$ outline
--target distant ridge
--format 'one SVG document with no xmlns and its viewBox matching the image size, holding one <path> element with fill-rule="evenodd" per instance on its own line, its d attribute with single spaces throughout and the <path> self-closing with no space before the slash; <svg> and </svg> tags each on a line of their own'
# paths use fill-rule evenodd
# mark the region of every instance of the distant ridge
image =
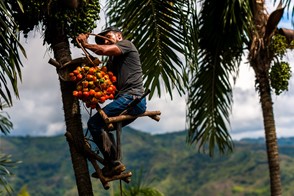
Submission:
<svg viewBox="0 0 294 196">
<path fill-rule="evenodd" d="M 247 138 L 235 142 L 234 153 L 222 156 L 218 155 L 212 158 L 205 154 L 198 153 L 194 145 L 188 145 L 186 142 L 186 132 L 182 131 L 162 134 L 150 134 L 127 127 L 123 129 L 122 138 L 123 161 L 129 169 L 135 174 L 142 170 L 145 177 L 143 180 L 147 182 L 152 182 L 149 186 L 155 187 L 167 196 L 192 195 L 216 195 L 224 195 L 228 196 L 233 195 L 269 195 L 268 172 L 267 158 L 265 150 L 264 138 L 259 138 L 255 139 Z M 18 167 L 13 169 L 16 176 L 10 179 L 15 190 L 20 190 L 22 186 L 27 185 L 29 193 L 33 196 L 73 196 L 77 195 L 71 160 L 67 142 L 64 135 L 49 137 L 34 137 L 24 136 L 18 137 L 14 136 L 4 137 L 0 137 L 0 146 L 1 152 L 13 155 L 13 160 L 21 160 L 22 162 Z M 293 181 L 294 161 L 294 137 L 278 138 L 281 164 L 283 191 L 285 195 L 291 195 L 294 191 Z M 97 180 L 93 179 L 92 183 L 97 196 L 103 195 L 110 195 L 110 191 L 105 191 Z M 113 184 L 118 191 L 118 182 Z M 92 170 L 91 166 L 88 167 Z"/>
</svg>

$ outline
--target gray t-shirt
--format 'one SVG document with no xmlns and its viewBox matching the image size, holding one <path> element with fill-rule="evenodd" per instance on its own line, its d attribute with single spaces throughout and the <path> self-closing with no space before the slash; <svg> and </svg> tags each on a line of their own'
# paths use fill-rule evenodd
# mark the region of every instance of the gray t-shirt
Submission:
<svg viewBox="0 0 294 196">
<path fill-rule="evenodd" d="M 141 96 L 144 92 L 143 85 L 143 80 L 142 69 L 139 54 L 136 48 L 133 44 L 133 43 L 128 40 L 123 40 L 116 43 L 116 45 L 121 49 L 122 53 L 122 55 L 116 56 L 111 57 L 111 63 L 107 64 L 108 70 L 112 71 L 117 78 L 117 82 L 116 85 L 118 92 L 118 94 L 128 94 L 137 96 Z"/>
</svg>

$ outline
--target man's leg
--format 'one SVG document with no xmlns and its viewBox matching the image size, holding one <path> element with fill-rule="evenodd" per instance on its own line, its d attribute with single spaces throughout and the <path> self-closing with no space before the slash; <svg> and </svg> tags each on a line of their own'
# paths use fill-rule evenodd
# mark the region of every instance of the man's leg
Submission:
<svg viewBox="0 0 294 196">
<path fill-rule="evenodd" d="M 125 166 L 119 162 L 121 161 L 116 160 L 117 154 L 116 147 L 116 143 L 113 134 L 107 132 L 103 130 L 105 123 L 103 119 L 99 113 L 97 113 L 89 119 L 88 123 L 88 127 L 96 144 L 103 155 L 106 162 L 108 162 L 109 166 L 104 168 L 104 174 L 110 175 L 117 174 L 125 170 Z M 133 101 L 133 97 L 130 95 L 123 95 L 110 103 L 103 108 L 103 110 L 108 117 L 118 116 L 121 112 L 125 110 L 130 102 Z M 140 103 L 131 110 L 129 114 L 133 115 L 137 115 L 145 112 L 146 108 L 146 101 L 144 98 Z M 122 124 L 124 125 L 128 124 L 134 120 Z"/>
<path fill-rule="evenodd" d="M 90 118 L 88 122 L 88 128 L 92 136 L 95 143 L 99 149 L 103 156 L 106 162 L 109 162 L 114 159 L 111 157 L 116 155 L 116 149 L 113 143 L 113 138 L 109 138 L 108 134 L 103 128 L 105 125 L 105 123 L 103 119 L 98 112 Z"/>
<path fill-rule="evenodd" d="M 143 98 L 137 105 L 128 112 L 129 115 L 134 115 L 134 116 L 142 114 L 146 111 L 146 98 Z M 135 120 L 136 119 L 131 119 L 133 120 L 127 120 L 122 122 L 122 125 L 123 127 L 129 124 Z"/>
</svg>

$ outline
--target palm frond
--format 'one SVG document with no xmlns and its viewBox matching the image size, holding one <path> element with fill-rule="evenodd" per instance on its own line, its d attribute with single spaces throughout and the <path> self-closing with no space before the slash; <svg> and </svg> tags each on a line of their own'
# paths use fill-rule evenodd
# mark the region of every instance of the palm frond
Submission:
<svg viewBox="0 0 294 196">
<path fill-rule="evenodd" d="M 0 132 L 1 132 L 5 135 L 9 134 L 11 129 L 13 129 L 13 123 L 9 120 L 10 116 L 9 117 L 8 113 L 1 111 L 0 112 Z M 3 105 L 3 107 L 7 107 L 7 105 Z"/>
<path fill-rule="evenodd" d="M 179 11 L 180 9 L 182 14 L 181 17 L 181 23 L 183 27 L 183 34 L 185 35 L 184 40 L 184 45 L 183 45 L 185 60 L 185 68 L 183 71 L 183 75 L 186 79 L 184 80 L 190 81 L 193 76 L 197 73 L 198 69 L 198 48 L 199 42 L 198 44 L 199 30 L 199 23 L 197 13 L 198 9 L 197 7 L 197 3 L 193 1 L 187 1 L 185 6 L 183 5 L 179 5 Z"/>
<path fill-rule="evenodd" d="M 13 189 L 8 182 L 7 177 L 9 177 L 13 175 L 9 169 L 7 168 L 11 168 L 15 166 L 16 166 L 17 163 L 21 163 L 17 161 L 13 161 L 11 158 L 11 155 L 1 154 L 0 152 L 0 193 L 4 191 L 1 190 L 2 186 L 7 194 L 8 195 L 12 195 L 13 191 L 14 191 Z"/>
<path fill-rule="evenodd" d="M 231 137 L 228 130 L 229 124 L 229 116 L 231 111 L 232 99 L 232 88 L 230 78 L 237 76 L 239 65 L 243 51 L 243 44 L 247 41 L 246 38 L 250 22 L 251 14 L 250 7 L 247 1 L 234 1 L 230 0 L 224 1 L 212 0 L 214 1 L 205 1 L 199 16 L 199 39 L 198 64 L 199 68 L 198 72 L 193 74 L 188 93 L 188 100 L 187 123 L 189 128 L 187 140 L 190 144 L 194 143 L 198 144 L 198 148 L 205 151 L 207 148 L 211 157 L 216 149 L 221 153 L 233 150 L 233 145 Z"/>
<path fill-rule="evenodd" d="M 8 105 L 12 106 L 12 99 L 10 91 L 8 87 L 8 81 L 9 81 L 13 89 L 14 94 L 19 97 L 18 87 L 17 89 L 18 79 L 22 79 L 21 72 L 21 67 L 22 65 L 19 54 L 19 49 L 23 53 L 24 57 L 26 55 L 24 49 L 21 45 L 19 41 L 19 33 L 17 29 L 17 24 L 14 23 L 11 13 L 10 6 L 4 1 L 0 1 L 0 41 L 1 45 L 0 52 L 0 68 L 1 66 L 0 75 L 0 95 Z M 3 107 L 0 105 L 0 109 Z"/>
<path fill-rule="evenodd" d="M 155 91 L 160 97 L 162 93 L 162 84 L 171 97 L 172 99 L 172 91 L 175 87 L 179 93 L 183 95 L 187 82 L 183 76 L 183 71 L 184 69 L 183 62 L 179 57 L 184 51 L 182 47 L 184 44 L 184 38 L 185 36 L 182 31 L 181 20 L 182 15 L 177 5 L 183 1 L 177 0 L 170 1 L 158 0 L 143 0 L 139 1 L 133 0 L 128 1 L 122 0 L 108 0 L 107 3 L 109 20 L 109 24 L 118 26 L 122 28 L 126 38 L 132 40 L 139 50 L 143 68 L 145 87 L 151 89 L 150 98 L 152 97 Z"/>
<path fill-rule="evenodd" d="M 147 176 L 142 173 L 143 172 L 141 168 L 139 172 L 135 172 L 135 176 L 134 174 L 132 181 L 132 184 L 130 185 L 125 186 L 123 190 L 123 195 L 126 196 L 135 196 L 139 195 L 144 196 L 163 196 L 163 195 L 160 191 L 155 188 L 154 188 L 151 186 L 152 180 L 147 179 Z"/>
</svg>

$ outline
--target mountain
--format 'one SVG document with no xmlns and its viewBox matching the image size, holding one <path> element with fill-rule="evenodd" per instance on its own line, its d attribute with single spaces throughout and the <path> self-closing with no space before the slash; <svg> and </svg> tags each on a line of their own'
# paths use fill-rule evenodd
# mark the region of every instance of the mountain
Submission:
<svg viewBox="0 0 294 196">
<path fill-rule="evenodd" d="M 153 135 L 126 127 L 123 129 L 122 138 L 123 163 L 127 166 L 127 170 L 131 170 L 134 176 L 130 185 L 137 180 L 134 178 L 142 171 L 144 178 L 141 180 L 148 185 L 157 189 L 167 196 L 197 196 L 208 195 L 219 196 L 223 195 L 227 196 L 234 195 L 269 195 L 269 175 L 264 141 L 262 138 L 256 139 L 245 139 L 235 142 L 234 152 L 227 155 L 217 155 L 213 157 L 198 152 L 194 145 L 191 146 L 186 143 L 186 132 L 176 132 L 157 135 Z M 23 161 L 17 167 L 12 169 L 16 176 L 9 179 L 15 190 L 20 190 L 25 184 L 31 196 L 75 196 L 77 193 L 68 145 L 65 137 L 63 135 L 52 137 L 0 137 L 0 143 L 1 151 L 7 154 L 13 155 L 13 159 Z M 292 195 L 294 191 L 294 138 L 281 138 L 279 141 L 279 147 L 281 163 L 281 170 L 283 189 L 283 195 Z M 106 191 L 97 179 L 92 179 L 92 183 L 94 190 L 96 196 L 105 195 L 109 195 L 119 190 L 119 181 L 112 183 L 113 189 Z M 89 163 L 89 169 L 93 171 L 92 167 Z"/>
</svg>

